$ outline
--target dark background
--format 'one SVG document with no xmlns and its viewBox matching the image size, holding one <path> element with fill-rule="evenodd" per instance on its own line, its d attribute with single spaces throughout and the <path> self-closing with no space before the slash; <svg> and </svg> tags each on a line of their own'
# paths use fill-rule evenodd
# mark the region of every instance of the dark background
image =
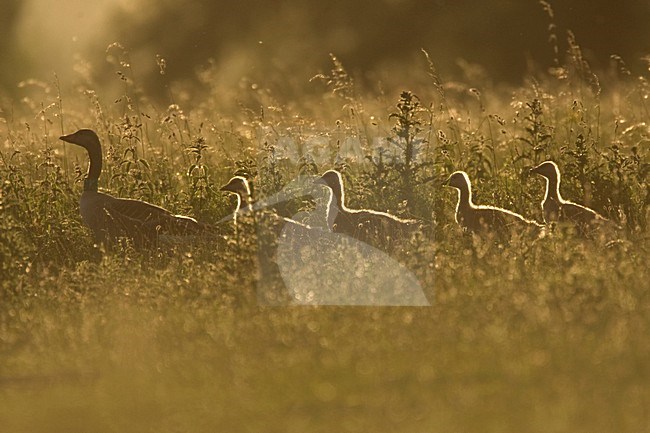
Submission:
<svg viewBox="0 0 650 433">
<path fill-rule="evenodd" d="M 160 80 L 194 80 L 198 68 L 206 66 L 211 58 L 224 75 L 263 74 L 270 69 L 305 79 L 330 67 L 329 52 L 336 54 L 349 70 L 360 76 L 387 65 L 406 64 L 421 55 L 420 48 L 426 49 L 443 75 L 449 79 L 459 73 L 459 59 L 482 66 L 494 82 L 518 83 L 531 69 L 543 70 L 552 65 L 555 57 L 549 40 L 551 19 L 537 0 L 468 1 L 464 0 L 369 0 L 318 2 L 308 0 L 276 1 L 101 0 L 101 17 L 88 26 L 90 14 L 100 11 L 99 3 L 70 0 L 55 2 L 40 0 L 3 0 L 0 16 L 0 27 L 5 36 L 0 41 L 0 84 L 6 93 L 13 94 L 18 81 L 31 76 L 47 78 L 53 71 L 65 78 L 80 55 L 94 65 L 92 72 L 97 81 L 114 79 L 114 70 L 106 65 L 106 46 L 117 41 L 126 47 L 146 86 L 155 91 L 160 88 Z M 566 54 L 566 31 L 572 30 L 594 70 L 607 69 L 612 53 L 621 56 L 635 73 L 641 73 L 643 65 L 639 58 L 650 53 L 650 2 L 646 0 L 617 1 L 563 0 L 552 4 L 561 58 Z M 163 56 L 167 63 L 166 77 L 161 77 L 154 59 L 157 54 Z M 70 33 L 75 37 L 74 48 L 67 47 L 71 43 Z"/>
</svg>

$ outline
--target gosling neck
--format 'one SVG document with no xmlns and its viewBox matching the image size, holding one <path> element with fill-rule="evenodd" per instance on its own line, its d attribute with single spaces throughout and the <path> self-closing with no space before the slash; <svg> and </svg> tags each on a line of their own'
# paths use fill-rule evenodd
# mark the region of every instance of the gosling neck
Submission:
<svg viewBox="0 0 650 433">
<path fill-rule="evenodd" d="M 347 210 L 344 204 L 344 194 L 342 185 L 339 181 L 333 185 L 328 185 L 331 192 L 328 203 L 327 210 L 327 224 L 330 230 L 333 229 L 334 225 L 339 213 Z"/>
<path fill-rule="evenodd" d="M 329 185 L 332 192 L 331 197 L 330 203 L 330 207 L 335 205 L 338 209 L 343 210 L 345 209 L 344 200 L 344 193 L 342 185 L 339 181 L 333 184 L 335 185 Z"/>
<path fill-rule="evenodd" d="M 250 212 L 252 212 L 252 198 L 250 194 L 251 193 L 246 193 L 242 194 L 237 194 L 238 202 L 237 207 L 237 211 Z"/>
<path fill-rule="evenodd" d="M 332 230 L 337 217 L 339 212 L 340 207 L 337 204 L 337 202 L 333 192 L 330 195 L 328 202 L 326 214 L 327 227 Z"/>
<path fill-rule="evenodd" d="M 458 189 L 459 195 L 458 205 L 457 203 L 457 209 L 464 209 L 473 207 L 471 188 L 469 185 L 464 185 Z"/>
<path fill-rule="evenodd" d="M 560 181 L 560 176 L 558 172 L 555 176 L 552 175 L 548 177 L 545 177 L 546 182 L 546 186 L 545 197 L 548 199 L 552 199 L 558 202 L 562 202 L 563 200 L 560 193 L 559 187 Z"/>
</svg>

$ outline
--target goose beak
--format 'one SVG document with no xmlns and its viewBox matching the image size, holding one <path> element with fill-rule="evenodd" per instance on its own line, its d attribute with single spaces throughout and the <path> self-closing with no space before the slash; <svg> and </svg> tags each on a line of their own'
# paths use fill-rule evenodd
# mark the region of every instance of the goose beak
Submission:
<svg viewBox="0 0 650 433">
<path fill-rule="evenodd" d="M 449 186 L 449 181 L 450 183 L 451 176 L 445 180 L 442 184 L 442 186 Z"/>
<path fill-rule="evenodd" d="M 74 143 L 71 140 L 71 136 L 74 134 L 70 134 L 68 135 L 64 135 L 59 137 L 59 139 L 65 142 L 72 143 Z"/>
</svg>

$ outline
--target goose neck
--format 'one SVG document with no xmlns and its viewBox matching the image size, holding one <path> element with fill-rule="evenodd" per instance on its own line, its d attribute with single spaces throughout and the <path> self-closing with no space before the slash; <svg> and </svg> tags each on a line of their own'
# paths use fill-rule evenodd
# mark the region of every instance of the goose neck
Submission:
<svg viewBox="0 0 650 433">
<path fill-rule="evenodd" d="M 98 146 L 94 147 L 88 149 L 89 161 L 89 167 L 87 175 L 87 179 L 94 180 L 99 179 L 102 169 L 102 157 L 101 148 L 98 144 Z"/>
</svg>

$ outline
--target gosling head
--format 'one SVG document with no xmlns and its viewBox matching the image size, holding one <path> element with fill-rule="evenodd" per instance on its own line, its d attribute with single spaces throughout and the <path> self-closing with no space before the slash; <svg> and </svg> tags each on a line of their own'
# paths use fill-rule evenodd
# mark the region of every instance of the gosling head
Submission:
<svg viewBox="0 0 650 433">
<path fill-rule="evenodd" d="M 538 174 L 548 179 L 559 178 L 559 169 L 556 163 L 550 160 L 543 162 L 537 166 L 531 169 L 531 172 Z"/>
<path fill-rule="evenodd" d="M 248 198 L 251 194 L 249 185 L 247 179 L 241 176 L 236 176 L 231 178 L 229 182 L 225 185 L 220 188 L 221 191 L 233 193 L 238 195 L 244 198 Z"/>
<path fill-rule="evenodd" d="M 341 190 L 342 180 L 341 173 L 336 170 L 328 170 L 319 178 L 314 183 L 324 185 L 334 190 Z"/>
<path fill-rule="evenodd" d="M 73 144 L 81 146 L 89 151 L 98 150 L 100 149 L 100 142 L 98 137 L 96 133 L 89 129 L 81 129 L 77 131 L 77 132 L 59 137 L 60 140 Z"/>
<path fill-rule="evenodd" d="M 469 190 L 470 185 L 470 181 L 468 175 L 463 171 L 456 171 L 450 175 L 448 179 L 445 181 L 443 185 L 455 188 L 461 190 Z"/>
</svg>

